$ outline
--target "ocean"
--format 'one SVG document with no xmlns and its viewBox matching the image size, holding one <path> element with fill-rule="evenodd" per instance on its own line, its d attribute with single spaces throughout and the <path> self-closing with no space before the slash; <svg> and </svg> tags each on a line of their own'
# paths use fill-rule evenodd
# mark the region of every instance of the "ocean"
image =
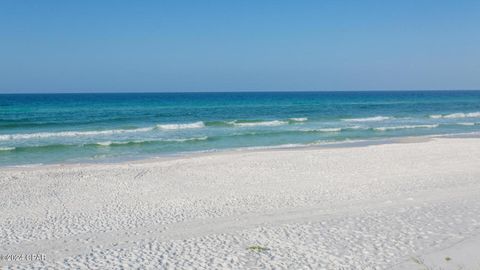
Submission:
<svg viewBox="0 0 480 270">
<path fill-rule="evenodd" d="M 0 166 L 88 162 L 106 162 L 229 149 L 288 147 L 328 144 L 338 142 L 381 139 L 410 136 L 475 133 L 480 131 L 480 91 L 374 91 L 368 92 L 259 92 L 225 93 L 123 93 L 99 94 L 0 94 Z"/>
</svg>

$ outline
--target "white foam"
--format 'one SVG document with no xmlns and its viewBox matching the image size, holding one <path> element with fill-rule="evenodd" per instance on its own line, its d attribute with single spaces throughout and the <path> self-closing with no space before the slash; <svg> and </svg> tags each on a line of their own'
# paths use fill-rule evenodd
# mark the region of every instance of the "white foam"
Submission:
<svg viewBox="0 0 480 270">
<path fill-rule="evenodd" d="M 95 144 L 102 146 L 109 146 L 113 143 L 111 141 L 107 141 L 105 142 L 98 142 Z"/>
<path fill-rule="evenodd" d="M 297 118 L 289 118 L 290 121 L 299 122 L 304 122 L 308 120 L 308 118 L 304 117 L 301 117 Z"/>
<path fill-rule="evenodd" d="M 444 115 L 443 118 L 448 118 L 446 119 L 455 118 L 464 118 L 468 116 L 464 113 L 453 113 L 455 114 Z"/>
<path fill-rule="evenodd" d="M 138 140 L 140 141 L 111 141 L 99 142 L 95 143 L 96 145 L 103 146 L 121 145 L 125 145 L 131 143 L 142 143 L 147 141 L 142 141 Z"/>
<path fill-rule="evenodd" d="M 431 125 L 408 125 L 400 126 L 384 127 L 380 127 L 374 128 L 374 130 L 379 131 L 385 131 L 403 129 L 407 129 L 424 128 L 435 128 L 439 126 L 438 124 L 433 124 Z"/>
<path fill-rule="evenodd" d="M 205 127 L 205 126 L 204 122 L 200 121 L 192 123 L 173 124 L 161 124 L 157 125 L 157 128 L 165 130 L 173 130 L 188 129 L 192 129 L 201 128 Z"/>
<path fill-rule="evenodd" d="M 304 147 L 308 145 L 306 144 L 280 144 L 282 145 L 264 146 L 260 146 L 244 147 L 233 149 L 237 151 L 250 150 L 263 150 L 274 149 L 293 148 Z"/>
<path fill-rule="evenodd" d="M 252 122 L 243 122 L 239 123 L 235 121 L 229 122 L 229 123 L 234 125 L 236 126 L 245 127 L 264 126 L 278 126 L 288 124 L 288 122 L 284 121 L 277 120 L 274 120 L 270 121 Z"/>
<path fill-rule="evenodd" d="M 208 139 L 207 135 L 202 137 L 182 138 L 162 139 L 148 140 L 144 140 L 124 141 L 116 141 L 114 142 L 110 141 L 100 142 L 94 143 L 97 145 L 101 146 L 122 145 L 128 144 L 130 143 L 139 144 L 151 142 L 179 142 L 194 141 L 198 141 L 207 140 Z"/>
<path fill-rule="evenodd" d="M 342 119 L 343 121 L 352 122 L 365 122 L 382 121 L 387 120 L 392 118 L 393 117 L 381 116 L 376 116 L 372 117 L 360 118 Z"/>
<path fill-rule="evenodd" d="M 476 117 L 480 117 L 480 112 L 472 112 L 474 113 L 469 113 L 468 112 L 467 117 L 473 117 L 471 118 Z"/>
<path fill-rule="evenodd" d="M 71 131 L 49 132 L 30 133 L 22 134 L 8 134 L 0 135 L 0 141 L 16 140 L 39 139 L 54 137 L 67 137 L 88 136 L 109 135 L 131 133 L 143 132 L 147 132 L 155 130 L 156 128 L 164 130 L 190 129 L 195 128 L 200 128 L 204 127 L 204 123 L 200 121 L 198 122 L 183 124 L 168 124 L 158 125 L 154 127 L 149 127 L 133 129 L 115 129 L 111 130 L 91 131 Z"/>
<path fill-rule="evenodd" d="M 186 138 L 170 139 L 166 139 L 162 141 L 173 142 L 177 142 L 194 141 L 200 141 L 207 140 L 208 138 L 208 136 L 205 136 L 201 137 Z"/>
<path fill-rule="evenodd" d="M 34 163 L 32 164 L 16 165 L 10 166 L 8 167 L 17 168 L 30 168 L 39 167 L 45 165 L 42 163 Z"/>
<path fill-rule="evenodd" d="M 364 142 L 368 142 L 371 140 L 364 140 L 356 139 L 358 140 L 350 139 L 346 139 L 341 141 L 321 140 L 318 140 L 308 144 L 309 145 L 313 146 L 318 145 L 339 145 L 357 143 Z"/>
<path fill-rule="evenodd" d="M 480 112 L 473 112 L 469 113 L 455 113 L 444 115 L 431 115 L 428 117 L 436 119 L 443 118 L 447 119 L 466 118 L 479 118 L 480 116 Z"/>
<path fill-rule="evenodd" d="M 361 126 L 355 125 L 357 126 L 351 126 L 343 128 L 346 129 L 355 130 L 364 129 L 368 129 L 367 127 Z"/>
<path fill-rule="evenodd" d="M 11 151 L 17 149 L 14 147 L 0 147 L 0 151 Z"/>
<path fill-rule="evenodd" d="M 469 126 L 473 126 L 476 124 L 473 122 L 463 122 L 461 123 L 457 123 L 458 125 Z"/>
<path fill-rule="evenodd" d="M 127 133 L 143 132 L 147 132 L 152 130 L 155 128 L 149 127 L 145 128 L 131 129 L 117 129 L 113 130 L 93 131 L 73 131 L 51 132 L 30 133 L 26 134 L 10 134 L 0 135 L 0 141 L 3 141 L 19 139 L 37 139 L 55 137 L 69 137 L 84 136 L 107 135 Z"/>
</svg>

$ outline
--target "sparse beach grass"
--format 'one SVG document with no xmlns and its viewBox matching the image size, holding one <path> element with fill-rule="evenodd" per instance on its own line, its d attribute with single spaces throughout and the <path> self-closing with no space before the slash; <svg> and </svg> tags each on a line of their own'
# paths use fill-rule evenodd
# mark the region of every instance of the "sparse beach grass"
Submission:
<svg viewBox="0 0 480 270">
<path fill-rule="evenodd" d="M 251 246 L 247 248 L 248 251 L 259 252 L 264 252 L 270 250 L 269 248 L 260 246 L 258 245 L 253 245 L 255 246 Z"/>
</svg>

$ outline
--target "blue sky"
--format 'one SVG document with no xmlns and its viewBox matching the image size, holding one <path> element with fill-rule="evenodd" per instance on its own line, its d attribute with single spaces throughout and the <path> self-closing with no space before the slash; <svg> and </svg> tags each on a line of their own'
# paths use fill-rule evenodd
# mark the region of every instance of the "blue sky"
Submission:
<svg viewBox="0 0 480 270">
<path fill-rule="evenodd" d="M 379 0 L 295 1 L 265 0 L 245 1 L 98 1 L 0 0 L 0 92 L 27 92 L 198 91 L 377 90 L 428 89 L 480 89 L 480 1 Z"/>
</svg>

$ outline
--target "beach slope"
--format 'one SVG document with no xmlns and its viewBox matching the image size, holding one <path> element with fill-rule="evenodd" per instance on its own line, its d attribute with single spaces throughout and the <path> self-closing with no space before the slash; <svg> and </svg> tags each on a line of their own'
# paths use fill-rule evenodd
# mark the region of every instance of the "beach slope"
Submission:
<svg viewBox="0 0 480 270">
<path fill-rule="evenodd" d="M 424 269 L 471 269 L 480 266 L 480 257 L 465 255 L 480 249 L 480 138 L 437 138 L 417 141 L 411 140 L 388 144 L 351 147 L 310 148 L 222 152 L 174 158 L 112 164 L 82 165 L 59 165 L 0 169 L 0 252 L 3 256 L 0 265 L 15 269 L 46 267 L 63 268 L 94 268 L 103 269 L 122 268 L 273 269 Z"/>
</svg>

